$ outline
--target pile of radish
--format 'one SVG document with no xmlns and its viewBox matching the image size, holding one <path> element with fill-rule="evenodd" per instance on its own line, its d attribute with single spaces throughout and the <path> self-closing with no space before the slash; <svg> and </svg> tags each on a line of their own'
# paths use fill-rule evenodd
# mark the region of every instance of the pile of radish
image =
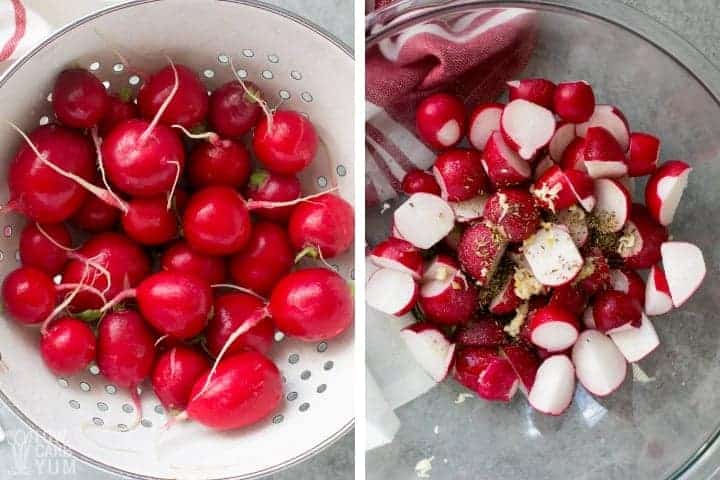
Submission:
<svg viewBox="0 0 720 480">
<path fill-rule="evenodd" d="M 354 209 L 332 190 L 303 197 L 298 174 L 312 164 L 320 141 L 312 122 L 294 110 L 271 111 L 257 86 L 236 78 L 209 93 L 193 70 L 171 62 L 145 79 L 136 97 L 111 94 L 92 73 L 78 68 L 59 73 L 51 95 L 55 121 L 26 134 L 13 124 L 23 141 L 9 165 L 8 179 L 10 198 L 2 210 L 23 214 L 27 221 L 19 240 L 20 267 L 6 276 L 1 287 L 5 313 L 20 324 L 39 327 L 39 349 L 46 366 L 56 375 L 69 376 L 79 373 L 95 361 L 105 379 L 131 392 L 140 421 L 139 385 L 149 379 L 159 400 L 177 418 L 189 418 L 218 431 L 253 425 L 277 410 L 283 398 L 281 374 L 270 356 L 276 332 L 308 342 L 326 341 L 344 332 L 353 322 L 353 294 L 347 282 L 332 268 L 296 268 L 297 261 L 308 256 L 323 261 L 349 251 L 354 238 Z M 258 162 L 255 171 L 247 143 Z"/>
<path fill-rule="evenodd" d="M 394 211 L 392 236 L 371 249 L 370 259 L 378 267 L 367 279 L 367 303 L 379 311 L 400 316 L 412 311 L 418 321 L 400 332 L 419 364 L 438 382 L 450 375 L 483 399 L 509 402 L 519 388 L 535 410 L 557 416 L 570 406 L 577 379 L 592 395 L 607 396 L 623 384 L 629 363 L 638 362 L 657 348 L 660 341 L 650 318 L 682 306 L 701 285 L 706 272 L 703 254 L 694 244 L 670 239 L 668 230 L 693 169 L 677 159 L 660 164 L 660 140 L 651 134 L 631 131 L 626 118 L 616 106 L 596 104 L 592 86 L 582 81 L 556 84 L 544 78 L 508 82 L 509 102 L 478 105 L 468 116 L 460 99 L 444 93 L 428 96 L 419 106 L 416 117 L 418 137 L 439 153 L 431 171 L 409 171 L 401 184 L 407 199 Z M 644 204 L 634 202 L 631 192 L 635 178 L 648 175 Z M 637 271 L 650 269 L 646 282 Z M 469 148 L 457 147 L 466 136 Z"/>
</svg>

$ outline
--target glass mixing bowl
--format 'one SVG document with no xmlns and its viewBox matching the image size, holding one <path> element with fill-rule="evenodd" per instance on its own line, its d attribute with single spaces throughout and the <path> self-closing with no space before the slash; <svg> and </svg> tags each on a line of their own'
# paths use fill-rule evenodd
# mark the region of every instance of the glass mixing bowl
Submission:
<svg viewBox="0 0 720 480">
<path fill-rule="evenodd" d="M 537 45 L 528 66 L 518 77 L 540 76 L 555 80 L 585 79 L 591 82 L 601 103 L 617 104 L 626 115 L 633 130 L 653 132 L 662 139 L 662 159 L 683 159 L 695 168 L 671 229 L 672 237 L 696 243 L 704 252 L 708 273 L 703 286 L 686 305 L 654 320 L 662 345 L 639 365 L 648 376 L 630 374 L 618 392 L 599 400 L 579 389 L 569 410 L 562 416 L 549 418 L 532 410 L 521 393 L 508 405 L 473 399 L 457 405 L 452 402 L 463 388 L 451 379 L 396 411 L 403 425 L 392 443 L 367 453 L 368 478 L 414 479 L 414 466 L 418 460 L 433 456 L 432 479 L 604 479 L 707 479 L 713 476 L 720 462 L 717 445 L 720 417 L 720 314 L 719 249 L 720 225 L 715 211 L 720 202 L 720 73 L 707 59 L 678 35 L 635 10 L 610 1 L 484 2 L 475 1 L 445 2 L 405 1 L 370 15 L 367 20 L 368 54 L 382 41 L 429 20 L 441 20 L 491 7 L 520 7 L 537 12 Z M 389 211 L 380 215 L 381 208 L 367 206 L 367 237 L 370 246 L 389 234 Z M 642 184 L 635 186 L 635 198 L 642 198 Z"/>
</svg>

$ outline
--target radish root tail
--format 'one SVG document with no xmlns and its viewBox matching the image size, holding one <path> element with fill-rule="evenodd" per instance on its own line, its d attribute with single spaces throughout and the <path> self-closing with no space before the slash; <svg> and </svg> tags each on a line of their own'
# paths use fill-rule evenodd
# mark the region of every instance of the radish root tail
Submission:
<svg viewBox="0 0 720 480">
<path fill-rule="evenodd" d="M 187 129 L 183 126 L 178 124 L 172 124 L 171 127 L 179 130 L 187 137 L 191 139 L 198 140 L 207 140 L 210 144 L 216 145 L 220 142 L 220 138 L 218 134 L 214 132 L 193 133 Z"/>
<path fill-rule="evenodd" d="M 258 92 L 254 91 L 248 87 L 244 81 L 240 78 L 234 65 L 232 57 L 229 60 L 229 64 L 231 68 L 233 76 L 234 76 L 250 99 L 255 102 L 260 106 L 264 113 L 268 123 L 268 132 L 272 132 L 273 126 L 273 117 L 274 111 L 271 111 L 266 101 L 260 96 Z"/>
<path fill-rule="evenodd" d="M 144 143 L 157 125 L 171 102 L 174 98 L 179 88 L 179 77 L 177 69 L 171 58 L 166 56 L 174 75 L 174 82 L 173 87 L 169 95 L 163 102 L 149 125 L 139 138 L 139 143 Z"/>
<path fill-rule="evenodd" d="M 129 208 L 127 203 L 118 196 L 111 188 L 107 179 L 104 167 L 104 164 L 101 149 L 101 145 L 102 141 L 98 133 L 97 127 L 93 127 L 91 130 L 92 139 L 95 147 L 98 165 L 98 169 L 101 175 L 101 179 L 105 188 L 106 188 L 109 193 L 115 200 L 120 209 L 123 213 L 127 213 Z"/>
<path fill-rule="evenodd" d="M 276 202 L 256 200 L 248 200 L 247 205 L 248 209 L 266 208 L 269 209 L 296 205 L 303 202 L 307 202 L 314 199 L 338 190 L 338 187 L 334 187 L 327 190 L 289 201 L 280 202 Z"/>
<path fill-rule="evenodd" d="M 103 306 L 100 310 L 101 314 L 106 312 L 125 300 L 135 297 L 136 293 L 136 289 L 126 289 L 117 295 Z"/>
<path fill-rule="evenodd" d="M 232 284 L 213 284 L 210 288 L 226 288 L 231 289 L 245 293 L 255 297 L 261 300 L 267 304 L 267 300 L 259 294 L 250 289 L 249 289 Z"/>
<path fill-rule="evenodd" d="M 181 167 L 179 162 L 174 160 L 167 162 L 174 165 L 176 169 L 175 178 L 172 186 L 168 194 L 166 205 L 166 210 L 169 211 L 172 209 L 173 204 L 173 200 L 175 193 L 176 188 L 179 182 L 181 173 Z"/>
</svg>

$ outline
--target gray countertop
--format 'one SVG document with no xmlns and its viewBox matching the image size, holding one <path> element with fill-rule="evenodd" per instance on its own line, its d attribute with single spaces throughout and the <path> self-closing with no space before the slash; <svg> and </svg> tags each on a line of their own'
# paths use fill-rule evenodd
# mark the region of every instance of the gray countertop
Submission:
<svg viewBox="0 0 720 480">
<path fill-rule="evenodd" d="M 35 480 L 48 480 L 61 478 L 71 480 L 118 480 L 123 477 L 102 472 L 76 460 L 54 457 L 49 446 L 39 439 L 34 443 L 32 454 L 37 458 L 24 458 L 23 465 L 19 465 L 12 453 L 12 438 L 22 438 L 28 430 L 4 405 L 0 404 L 0 422 L 7 434 L 8 440 L 0 444 L 0 479 L 31 478 Z M 313 458 L 288 470 L 266 478 L 274 480 L 306 479 L 321 480 L 341 480 L 354 478 L 354 436 L 351 432 L 340 440 Z M 298 14 L 321 26 L 352 47 L 353 43 L 353 0 L 264 0 L 268 3 L 274 4 Z M 20 471 L 17 475 L 7 472 Z M 103 5 L 98 1 L 98 7 Z"/>
</svg>

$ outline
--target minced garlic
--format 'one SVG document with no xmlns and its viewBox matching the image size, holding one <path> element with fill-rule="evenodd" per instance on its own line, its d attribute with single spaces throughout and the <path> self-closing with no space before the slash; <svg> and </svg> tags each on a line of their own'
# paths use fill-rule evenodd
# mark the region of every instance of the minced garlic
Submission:
<svg viewBox="0 0 720 480">
<path fill-rule="evenodd" d="M 506 333 L 514 338 L 518 336 L 527 316 L 529 306 L 527 302 L 525 302 L 518 307 L 515 315 L 511 322 L 507 324 L 504 328 L 504 330 Z"/>
<path fill-rule="evenodd" d="M 514 292 L 520 299 L 527 300 L 532 296 L 541 293 L 543 290 L 543 286 L 534 276 L 530 270 L 522 267 L 516 266 L 513 278 L 514 280 Z"/>
<path fill-rule="evenodd" d="M 499 204 L 501 212 L 501 214 L 497 222 L 501 222 L 504 218 L 509 212 L 510 206 L 507 200 L 507 195 L 504 193 L 499 193 L 498 196 Z"/>
<path fill-rule="evenodd" d="M 619 237 L 618 242 L 617 249 L 617 253 L 621 255 L 626 254 L 630 254 L 634 248 L 636 243 L 636 236 L 634 230 L 634 228 L 630 227 L 625 230 L 623 234 Z"/>
<path fill-rule="evenodd" d="M 563 187 L 560 183 L 555 184 L 553 187 L 549 187 L 547 183 L 543 183 L 539 189 L 533 189 L 532 192 L 535 196 L 543 202 L 547 204 L 551 211 L 554 213 L 556 212 L 555 205 L 554 203 Z"/>
</svg>

